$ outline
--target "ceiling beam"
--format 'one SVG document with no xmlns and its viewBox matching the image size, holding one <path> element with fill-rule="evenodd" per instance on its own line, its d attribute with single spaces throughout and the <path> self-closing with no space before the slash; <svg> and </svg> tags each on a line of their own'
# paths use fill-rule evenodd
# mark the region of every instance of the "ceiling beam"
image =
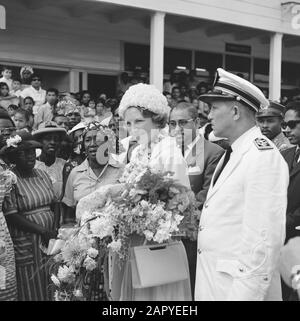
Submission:
<svg viewBox="0 0 300 321">
<path fill-rule="evenodd" d="M 211 26 L 206 29 L 205 32 L 208 37 L 212 37 L 221 35 L 229 33 L 232 33 L 237 30 L 238 26 L 223 24 L 216 24 L 213 26 Z"/>
<path fill-rule="evenodd" d="M 91 7 L 91 6 L 84 3 L 78 3 L 71 6 L 69 6 L 66 8 L 69 14 L 72 18 L 79 18 L 83 16 L 87 16 L 88 15 L 93 14 L 96 12 L 94 7 Z"/>
<path fill-rule="evenodd" d="M 137 12 L 133 10 L 123 10 L 125 9 L 121 10 L 115 11 L 109 14 L 108 13 L 109 22 L 114 24 L 119 23 L 126 20 L 130 19 L 137 16 Z"/>
<path fill-rule="evenodd" d="M 183 33 L 191 31 L 197 29 L 201 28 L 207 24 L 208 23 L 200 20 L 191 20 L 189 19 L 177 24 L 175 28 L 178 33 Z"/>
<path fill-rule="evenodd" d="M 234 37 L 236 41 L 243 41 L 248 40 L 254 38 L 258 38 L 262 36 L 262 33 L 258 30 L 244 30 L 240 31 L 236 31 L 234 34 Z"/>
</svg>

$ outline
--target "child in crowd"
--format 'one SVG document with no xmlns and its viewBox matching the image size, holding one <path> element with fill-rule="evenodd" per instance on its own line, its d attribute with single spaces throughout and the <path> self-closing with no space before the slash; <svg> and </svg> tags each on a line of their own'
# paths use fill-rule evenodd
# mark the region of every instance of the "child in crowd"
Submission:
<svg viewBox="0 0 300 321">
<path fill-rule="evenodd" d="M 29 113 L 30 120 L 29 123 L 29 125 L 32 129 L 33 127 L 34 121 L 33 108 L 35 104 L 35 103 L 32 97 L 28 96 L 26 97 L 25 97 L 23 101 L 23 106 L 21 107 Z"/>
<path fill-rule="evenodd" d="M 12 119 L 14 122 L 14 118 L 16 111 L 19 107 L 17 105 L 11 104 L 9 105 L 7 110 L 9 115 Z"/>
<path fill-rule="evenodd" d="M 14 121 L 17 131 L 21 130 L 25 130 L 29 132 L 31 132 L 32 128 L 29 126 L 30 122 L 30 116 L 29 112 L 21 108 L 19 108 L 16 112 L 14 117 Z"/>
<path fill-rule="evenodd" d="M 18 97 L 22 96 L 21 95 L 22 89 L 21 80 L 17 78 L 15 79 L 13 79 L 12 84 L 12 88 L 10 92 L 10 95 Z"/>
<path fill-rule="evenodd" d="M 3 109 L 7 110 L 9 105 L 13 104 L 18 106 L 20 101 L 19 98 L 15 96 L 11 96 L 9 93 L 9 89 L 8 85 L 4 82 L 0 82 L 0 107 L 5 108 Z"/>
<path fill-rule="evenodd" d="M 12 88 L 12 72 L 11 68 L 10 68 L 6 66 L 5 65 L 2 69 L 1 75 L 2 77 L 0 78 L 0 82 L 2 82 L 6 83 L 9 88 L 10 91 Z"/>
<path fill-rule="evenodd" d="M 95 121 L 101 122 L 105 117 L 104 118 L 105 110 L 104 101 L 101 99 L 97 102 L 96 107 L 96 114 L 94 120 L 95 118 Z"/>
</svg>

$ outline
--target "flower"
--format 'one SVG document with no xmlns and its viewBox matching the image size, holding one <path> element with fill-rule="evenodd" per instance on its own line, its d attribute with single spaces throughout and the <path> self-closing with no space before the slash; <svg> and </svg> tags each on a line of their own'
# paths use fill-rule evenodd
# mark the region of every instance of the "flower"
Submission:
<svg viewBox="0 0 300 321">
<path fill-rule="evenodd" d="M 87 252 L 88 256 L 90 256 L 92 258 L 96 258 L 98 254 L 99 253 L 97 249 L 93 248 L 89 248 Z"/>
<path fill-rule="evenodd" d="M 120 239 L 116 240 L 118 241 L 113 240 L 109 245 L 108 243 L 108 248 L 111 248 L 113 252 L 117 252 L 120 251 L 122 244 Z"/>
<path fill-rule="evenodd" d="M 92 271 L 95 269 L 96 269 L 97 265 L 96 261 L 90 257 L 89 256 L 87 257 L 86 258 L 83 263 L 83 266 L 87 269 L 85 270 Z"/>
<path fill-rule="evenodd" d="M 150 241 L 153 239 L 154 233 L 148 230 L 144 231 L 144 234 L 147 240 Z"/>
<path fill-rule="evenodd" d="M 75 276 L 74 272 L 72 268 L 67 266 L 68 265 L 63 265 L 65 266 L 60 266 L 58 270 L 57 277 L 59 280 L 60 281 L 62 282 L 71 284 L 75 280 Z"/>
<path fill-rule="evenodd" d="M 79 297 L 83 297 L 83 294 L 81 290 L 80 289 L 76 289 L 73 291 L 73 295 L 78 298 Z"/>
<path fill-rule="evenodd" d="M 58 278 L 53 274 L 52 273 L 51 278 L 52 282 L 58 287 L 60 287 L 60 282 Z"/>
<path fill-rule="evenodd" d="M 13 136 L 15 137 L 9 137 L 6 141 L 7 147 L 12 147 L 16 148 L 18 144 L 22 141 L 22 138 L 18 135 Z"/>
<path fill-rule="evenodd" d="M 113 232 L 113 226 L 110 225 L 110 223 L 108 215 L 106 216 L 102 216 L 97 218 L 90 222 L 90 229 L 94 236 L 96 236 L 102 239 L 107 236 L 111 236 Z"/>
</svg>

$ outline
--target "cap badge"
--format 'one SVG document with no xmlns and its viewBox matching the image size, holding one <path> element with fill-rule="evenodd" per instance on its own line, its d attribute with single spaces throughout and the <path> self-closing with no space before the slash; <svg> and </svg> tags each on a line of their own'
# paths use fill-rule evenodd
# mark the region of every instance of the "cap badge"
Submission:
<svg viewBox="0 0 300 321">
<path fill-rule="evenodd" d="M 256 138 L 254 141 L 255 146 L 260 150 L 262 150 L 273 149 L 273 148 L 267 140 L 263 138 Z"/>
</svg>

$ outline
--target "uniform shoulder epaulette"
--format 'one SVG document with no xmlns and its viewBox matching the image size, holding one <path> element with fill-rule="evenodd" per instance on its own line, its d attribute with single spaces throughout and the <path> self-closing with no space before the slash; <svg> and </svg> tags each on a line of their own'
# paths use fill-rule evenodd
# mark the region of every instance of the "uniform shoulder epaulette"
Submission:
<svg viewBox="0 0 300 321">
<path fill-rule="evenodd" d="M 255 146 L 260 150 L 264 150 L 273 149 L 274 147 L 264 138 L 256 138 L 254 141 Z"/>
</svg>

